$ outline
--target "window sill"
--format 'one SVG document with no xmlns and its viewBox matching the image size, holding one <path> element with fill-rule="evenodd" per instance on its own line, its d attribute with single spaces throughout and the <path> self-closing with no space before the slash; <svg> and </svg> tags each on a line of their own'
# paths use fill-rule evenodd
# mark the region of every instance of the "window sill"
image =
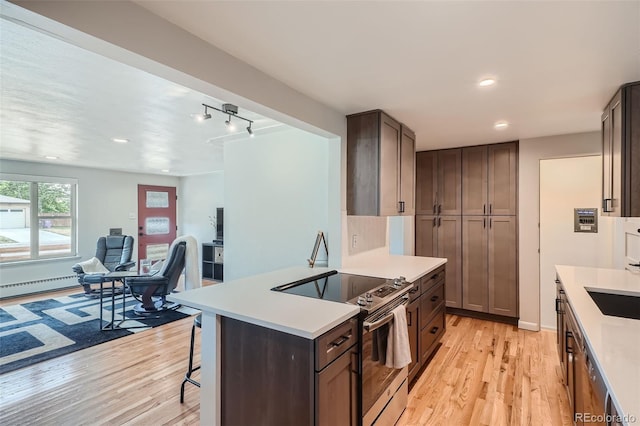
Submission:
<svg viewBox="0 0 640 426">
<path fill-rule="evenodd" d="M 16 267 L 20 267 L 46 263 L 65 262 L 74 261 L 78 261 L 83 257 L 76 255 L 72 256 L 64 257 L 48 258 L 38 259 L 19 261 L 12 262 L 0 263 L 0 269 Z"/>
</svg>

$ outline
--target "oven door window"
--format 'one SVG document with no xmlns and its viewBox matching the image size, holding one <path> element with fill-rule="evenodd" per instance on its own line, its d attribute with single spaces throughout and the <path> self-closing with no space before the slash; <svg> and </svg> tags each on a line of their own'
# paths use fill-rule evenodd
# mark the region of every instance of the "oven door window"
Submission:
<svg viewBox="0 0 640 426">
<path fill-rule="evenodd" d="M 362 355 L 362 392 L 363 414 L 367 413 L 368 411 L 378 399 L 387 389 L 402 370 L 385 367 L 384 363 L 386 354 L 383 355 L 385 345 L 382 344 L 382 340 L 386 341 L 386 336 L 390 327 L 387 324 L 375 330 L 367 332 L 363 330 Z"/>
</svg>

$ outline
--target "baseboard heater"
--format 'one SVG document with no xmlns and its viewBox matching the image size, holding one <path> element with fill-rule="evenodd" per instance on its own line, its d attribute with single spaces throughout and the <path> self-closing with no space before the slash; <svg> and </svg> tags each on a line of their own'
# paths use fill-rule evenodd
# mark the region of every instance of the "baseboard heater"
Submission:
<svg viewBox="0 0 640 426">
<path fill-rule="evenodd" d="M 57 277 L 6 284 L 0 284 L 0 299 L 14 297 L 29 294 L 49 291 L 76 286 L 78 286 L 77 275 L 69 275 L 67 276 Z"/>
</svg>

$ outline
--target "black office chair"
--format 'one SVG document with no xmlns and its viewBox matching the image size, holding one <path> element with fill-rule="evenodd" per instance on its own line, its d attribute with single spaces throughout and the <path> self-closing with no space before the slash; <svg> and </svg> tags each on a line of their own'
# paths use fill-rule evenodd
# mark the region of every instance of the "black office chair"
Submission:
<svg viewBox="0 0 640 426">
<path fill-rule="evenodd" d="M 141 315 L 150 314 L 168 310 L 177 309 L 181 305 L 167 303 L 166 296 L 172 292 L 176 287 L 180 276 L 185 266 L 186 242 L 180 242 L 173 246 L 172 250 L 164 265 L 162 270 L 156 275 L 151 276 L 129 277 L 125 279 L 126 286 L 130 289 L 132 296 L 136 298 L 139 302 L 134 308 L 135 313 Z"/>
<path fill-rule="evenodd" d="M 100 237 L 97 242 L 96 254 L 95 256 L 109 272 L 120 271 L 127 271 L 136 264 L 131 260 L 133 249 L 134 239 L 132 236 L 120 235 L 111 235 L 104 237 Z M 92 288 L 92 285 L 99 284 L 104 281 L 104 274 L 86 274 L 80 264 L 75 264 L 71 269 L 78 274 L 77 278 L 80 285 L 84 287 L 85 296 L 90 297 L 99 297 L 100 290 Z M 119 287 L 114 291 L 118 294 L 123 292 L 123 288 Z"/>
</svg>

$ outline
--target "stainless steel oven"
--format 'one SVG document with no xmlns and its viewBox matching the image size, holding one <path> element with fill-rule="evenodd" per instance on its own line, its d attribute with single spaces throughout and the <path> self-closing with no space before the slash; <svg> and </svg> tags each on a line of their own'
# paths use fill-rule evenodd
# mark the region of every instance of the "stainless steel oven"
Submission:
<svg viewBox="0 0 640 426">
<path fill-rule="evenodd" d="M 363 421 L 364 426 L 375 424 L 390 425 L 395 423 L 406 407 L 408 396 L 408 368 L 398 369 L 390 368 L 384 365 L 384 354 L 379 353 L 386 347 L 380 342 L 385 340 L 390 326 L 394 320 L 392 311 L 399 305 L 407 305 L 409 301 L 408 293 L 391 301 L 365 318 L 363 322 L 362 331 L 362 399 Z"/>
</svg>

